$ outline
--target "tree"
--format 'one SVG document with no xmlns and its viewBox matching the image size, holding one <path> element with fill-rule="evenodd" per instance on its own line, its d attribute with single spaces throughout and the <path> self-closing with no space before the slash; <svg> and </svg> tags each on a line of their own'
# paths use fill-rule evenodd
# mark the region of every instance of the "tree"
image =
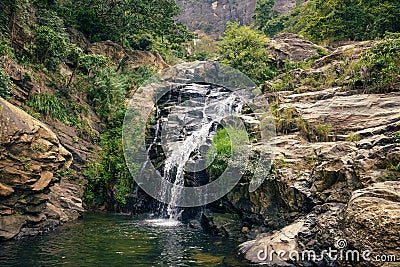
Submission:
<svg viewBox="0 0 400 267">
<path fill-rule="evenodd" d="M 267 80 L 272 78 L 277 72 L 276 67 L 273 63 L 273 60 L 266 46 L 268 42 L 268 38 L 264 35 L 253 29 L 253 25 L 240 27 L 237 21 L 234 23 L 227 23 L 227 28 L 222 39 L 218 45 L 218 49 L 220 56 L 220 61 L 225 64 L 238 69 L 250 77 L 256 83 L 260 84 Z"/>
<path fill-rule="evenodd" d="M 264 25 L 268 23 L 268 21 L 269 21 L 279 16 L 278 12 L 274 10 L 273 9 L 275 2 L 275 0 L 258 0 L 256 5 L 255 12 L 253 17 L 255 21 L 255 24 L 260 28 L 258 29 L 262 29 Z"/>
<path fill-rule="evenodd" d="M 327 40 L 331 41 L 340 40 L 363 40 L 379 38 L 383 37 L 386 32 L 400 32 L 400 2 L 397 0 L 372 0 L 368 1 L 364 0 L 311 0 L 297 11 L 297 15 L 290 17 L 285 24 L 284 30 L 300 33 L 312 40 L 316 41 Z"/>
<path fill-rule="evenodd" d="M 180 10 L 174 0 L 75 0 L 73 1 L 69 0 L 62 6 L 61 11 L 65 18 L 71 25 L 75 26 L 93 41 L 100 40 L 112 40 L 125 45 L 131 36 L 145 33 L 163 38 L 171 38 L 178 30 L 183 37 L 187 32 L 187 37 L 192 38 L 188 30 L 179 23 L 175 22 L 174 17 L 179 14 Z"/>
<path fill-rule="evenodd" d="M 262 23 L 258 22 L 258 24 L 265 34 L 272 36 L 280 32 L 291 32 L 298 33 L 313 41 L 322 41 L 326 40 L 330 41 L 343 40 L 364 40 L 382 38 L 386 32 L 400 32 L 400 2 L 397 0 L 315 0 L 310 0 L 304 5 L 298 7 L 288 14 L 282 15 L 274 18 L 270 16 L 267 8 L 263 11 L 259 8 L 259 12 L 265 12 L 257 15 L 259 19 Z"/>
</svg>

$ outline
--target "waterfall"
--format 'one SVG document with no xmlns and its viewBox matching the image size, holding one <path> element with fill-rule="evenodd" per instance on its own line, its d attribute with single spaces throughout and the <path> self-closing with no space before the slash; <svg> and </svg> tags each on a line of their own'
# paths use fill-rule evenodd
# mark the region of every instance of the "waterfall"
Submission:
<svg viewBox="0 0 400 267">
<path fill-rule="evenodd" d="M 174 184 L 171 193 L 171 199 L 167 207 L 167 215 L 170 220 L 179 220 L 184 210 L 176 205 L 180 197 L 181 189 L 185 186 L 186 176 L 190 165 L 200 166 L 194 168 L 194 172 L 204 170 L 205 166 L 207 151 L 202 151 L 201 147 L 209 147 L 218 125 L 228 116 L 240 114 L 242 110 L 242 104 L 235 95 L 224 88 L 210 85 L 198 84 L 189 84 L 177 90 L 175 97 L 169 96 L 165 101 L 164 106 L 157 106 L 157 118 L 153 143 L 149 145 L 148 152 L 155 147 L 154 145 L 161 139 L 165 156 L 164 167 L 162 173 L 163 178 Z M 166 194 L 165 189 L 159 194 Z"/>
</svg>

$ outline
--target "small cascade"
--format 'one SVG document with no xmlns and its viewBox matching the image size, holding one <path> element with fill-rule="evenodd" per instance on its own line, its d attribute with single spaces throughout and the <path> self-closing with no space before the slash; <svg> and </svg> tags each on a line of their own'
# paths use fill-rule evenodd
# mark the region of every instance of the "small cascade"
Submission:
<svg viewBox="0 0 400 267">
<path fill-rule="evenodd" d="M 177 89 L 161 100 L 157 107 L 156 122 L 154 127 L 154 134 L 148 147 L 148 154 L 153 150 L 153 155 L 157 153 L 162 149 L 164 157 L 163 160 L 163 168 L 160 168 L 160 172 L 165 179 L 173 183 L 170 204 L 160 206 L 166 210 L 159 212 L 168 218 L 169 221 L 178 221 L 181 217 L 184 209 L 177 207 L 177 202 L 180 197 L 182 188 L 187 185 L 196 186 L 207 183 L 209 181 L 201 181 L 197 178 L 190 178 L 190 173 L 198 173 L 205 170 L 206 166 L 207 149 L 212 143 L 212 139 L 216 131 L 218 126 L 224 118 L 241 113 L 243 104 L 239 100 L 239 99 L 228 90 L 222 87 L 202 84 L 189 84 L 181 88 Z M 165 189 L 159 194 L 166 194 Z"/>
</svg>

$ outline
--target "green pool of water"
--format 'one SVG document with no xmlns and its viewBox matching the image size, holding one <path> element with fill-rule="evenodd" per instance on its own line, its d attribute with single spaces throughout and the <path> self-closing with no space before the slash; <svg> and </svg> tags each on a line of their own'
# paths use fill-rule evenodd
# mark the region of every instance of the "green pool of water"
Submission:
<svg viewBox="0 0 400 267">
<path fill-rule="evenodd" d="M 0 266 L 109 266 L 132 266 L 136 267 L 143 266 L 237 266 L 241 265 L 234 256 L 237 243 L 227 238 L 213 237 L 204 233 L 200 230 L 192 229 L 185 225 L 166 225 L 132 216 L 93 214 L 86 214 L 83 218 L 75 222 L 66 224 L 49 233 L 39 236 L 16 241 L 11 241 L 0 243 Z"/>
</svg>

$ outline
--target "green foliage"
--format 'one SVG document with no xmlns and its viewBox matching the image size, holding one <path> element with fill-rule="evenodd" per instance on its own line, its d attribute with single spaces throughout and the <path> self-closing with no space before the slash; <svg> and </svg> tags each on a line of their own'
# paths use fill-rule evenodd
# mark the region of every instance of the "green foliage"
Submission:
<svg viewBox="0 0 400 267">
<path fill-rule="evenodd" d="M 327 142 L 332 141 L 331 138 L 331 136 L 333 132 L 333 128 L 331 124 L 329 123 L 322 123 L 322 124 L 315 125 L 313 129 L 315 136 L 317 142 Z"/>
<path fill-rule="evenodd" d="M 388 168 L 387 166 L 387 170 L 392 171 L 400 172 L 400 162 L 398 162 L 396 166 L 396 163 L 389 163 Z"/>
<path fill-rule="evenodd" d="M 35 39 L 34 43 L 33 43 L 28 46 L 28 50 L 32 53 L 38 62 L 44 64 L 49 70 L 55 70 L 60 63 L 67 61 L 67 59 L 76 53 L 76 47 L 70 41 L 67 33 L 66 33 L 63 20 L 58 16 L 56 12 L 43 8 L 39 9 L 38 24 L 34 25 Z"/>
<path fill-rule="evenodd" d="M 77 66 L 82 69 L 85 71 L 83 72 L 90 74 L 91 71 L 100 69 L 106 67 L 108 62 L 109 62 L 108 58 L 102 55 L 92 54 L 81 54 L 78 59 L 78 63 Z"/>
<path fill-rule="evenodd" d="M 110 128 L 116 127 L 122 124 L 122 122 L 125 112 L 125 99 L 129 90 L 132 86 L 132 82 L 134 79 L 136 87 L 138 86 L 153 74 L 154 70 L 149 67 L 143 67 L 139 68 L 134 72 L 124 72 L 122 73 L 116 72 L 115 68 L 111 67 L 98 69 L 93 77 L 89 79 L 89 83 L 87 87 L 87 98 L 89 103 L 100 117 L 107 125 Z"/>
<path fill-rule="evenodd" d="M 400 82 L 400 39 L 393 39 L 379 43 L 363 54 L 356 70 L 358 74 L 354 79 L 356 81 L 362 81 L 363 84 L 369 91 L 378 92 L 376 93 L 392 91 Z"/>
<path fill-rule="evenodd" d="M 213 144 L 208 152 L 207 157 L 207 166 L 211 166 L 208 168 L 208 172 L 210 180 L 214 180 L 220 176 L 225 170 L 227 166 L 229 159 L 231 155 L 231 141 L 227 129 L 224 128 L 217 131 L 213 139 Z"/>
<path fill-rule="evenodd" d="M 191 61 L 197 61 L 195 60 L 203 61 L 217 56 L 217 43 L 213 40 L 210 38 L 206 36 L 201 36 L 193 42 L 193 55 L 188 59 Z"/>
<path fill-rule="evenodd" d="M 297 8 L 288 14 L 273 18 L 267 16 L 268 21 L 258 24 L 268 36 L 272 36 L 279 32 L 285 31 L 299 33 L 314 41 L 320 41 L 325 40 L 329 41 L 342 40 L 364 40 L 380 38 L 384 36 L 386 32 L 396 33 L 400 32 L 400 3 L 396 0 L 373 0 L 369 1 L 361 0 L 309 0 L 306 4 Z"/>
<path fill-rule="evenodd" d="M 38 94 L 34 94 L 34 95 L 30 97 L 29 102 L 28 100 L 27 105 L 36 111 L 45 116 L 50 116 L 48 117 L 56 118 L 62 121 L 65 121 L 67 117 L 67 111 L 65 107 L 65 105 L 62 100 L 57 97 L 56 96 L 45 93 L 42 93 Z"/>
<path fill-rule="evenodd" d="M 279 109 L 277 104 L 273 105 L 270 105 L 270 110 L 274 117 L 277 131 L 286 134 L 293 132 L 300 131 L 306 138 L 310 132 L 308 123 L 304 120 L 294 107 L 290 107 Z"/>
<path fill-rule="evenodd" d="M 128 76 L 118 74 L 107 69 L 102 69 L 94 77 L 92 86 L 89 86 L 87 90 L 87 98 L 89 103 L 104 122 L 113 125 L 121 121 L 124 115 L 124 104 L 126 93 L 131 86 L 131 82 Z"/>
<path fill-rule="evenodd" d="M 235 23 L 228 23 L 227 28 L 222 39 L 219 44 L 218 47 L 221 62 L 230 66 L 238 69 L 250 77 L 255 83 L 260 84 L 267 80 L 269 80 L 277 74 L 277 70 L 273 60 L 268 50 L 265 46 L 269 39 L 265 36 L 252 29 L 253 26 L 244 26 L 240 27 L 236 21 Z"/>
<path fill-rule="evenodd" d="M 134 182 L 125 162 L 122 144 L 122 123 L 125 112 L 125 97 L 132 84 L 133 79 L 136 86 L 140 86 L 147 79 L 154 74 L 154 69 L 145 66 L 137 69 L 133 72 L 117 73 L 115 68 L 107 67 L 95 71 L 96 75 L 89 82 L 87 93 L 89 102 L 96 111 L 107 126 L 106 130 L 101 136 L 99 145 L 103 148 L 98 158 L 89 164 L 87 169 L 84 174 L 88 182 L 85 194 L 86 202 L 92 205 L 112 204 L 117 211 L 124 207 L 127 195 L 133 191 Z M 76 128 L 80 129 L 79 124 Z"/>
<path fill-rule="evenodd" d="M 174 17 L 179 14 L 179 8 L 174 0 L 133 0 L 119 1 L 97 0 L 78 0 L 72 1 L 65 1 L 60 8 L 60 12 L 63 16 L 70 24 L 75 26 L 93 41 L 106 40 L 112 40 L 124 45 L 129 45 L 129 40 L 133 41 L 131 45 L 134 46 L 138 45 L 149 50 L 153 37 L 160 36 L 170 41 L 179 43 L 188 39 L 191 35 L 183 25 L 175 22 Z M 142 40 L 135 40 L 133 37 L 142 35 Z"/>
<path fill-rule="evenodd" d="M 275 4 L 275 0 L 257 0 L 257 3 L 254 15 L 253 17 L 255 21 L 255 24 L 262 30 L 263 26 L 271 20 L 279 16 L 278 12 L 274 10 L 273 9 L 273 8 Z"/>
<path fill-rule="evenodd" d="M 236 147 L 236 143 L 237 144 L 248 141 L 248 135 L 245 129 L 239 129 L 229 126 L 231 127 L 223 128 L 218 130 L 213 138 L 213 143 L 208 151 L 207 156 L 207 170 L 210 180 L 211 181 L 216 180 L 224 172 L 228 165 L 244 169 L 244 167 L 246 171 L 254 171 L 254 169 L 250 169 L 250 164 L 243 166 L 244 159 L 241 156 L 247 155 L 247 151 L 239 151 L 243 149 L 248 150 L 248 146 L 242 147 Z M 231 158 L 232 151 L 235 151 L 235 159 Z"/>
<path fill-rule="evenodd" d="M 1 69 L 0 70 L 0 97 L 7 98 L 13 95 L 11 85 L 12 87 L 12 83 L 8 75 Z"/>
<path fill-rule="evenodd" d="M 2 35 L 0 35 L 0 57 L 7 55 L 11 57 L 14 57 L 14 55 L 10 42 L 10 40 L 6 38 Z"/>
<path fill-rule="evenodd" d="M 122 133 L 121 127 L 117 127 L 101 135 L 100 145 L 102 149 L 97 160 L 89 164 L 87 169 L 84 174 L 88 182 L 85 193 L 86 201 L 91 204 L 100 205 L 105 204 L 103 203 L 113 204 L 116 210 L 122 208 L 126 203 L 126 197 L 133 191 L 134 181 L 127 167 L 125 162 L 122 144 Z"/>
<path fill-rule="evenodd" d="M 398 131 L 397 133 L 396 131 L 395 137 L 395 141 L 398 143 L 400 143 L 400 131 Z"/>
<path fill-rule="evenodd" d="M 57 31 L 52 28 L 48 26 L 37 26 L 35 30 L 36 30 L 36 41 L 31 48 L 36 57 L 39 62 L 44 64 L 48 68 L 54 70 L 61 63 L 65 61 L 69 54 L 69 42 L 66 35 Z"/>
<path fill-rule="evenodd" d="M 348 136 L 348 137 L 345 138 L 346 141 L 352 142 L 356 142 L 361 140 L 361 138 L 360 134 L 352 132 L 350 132 Z"/>
</svg>

